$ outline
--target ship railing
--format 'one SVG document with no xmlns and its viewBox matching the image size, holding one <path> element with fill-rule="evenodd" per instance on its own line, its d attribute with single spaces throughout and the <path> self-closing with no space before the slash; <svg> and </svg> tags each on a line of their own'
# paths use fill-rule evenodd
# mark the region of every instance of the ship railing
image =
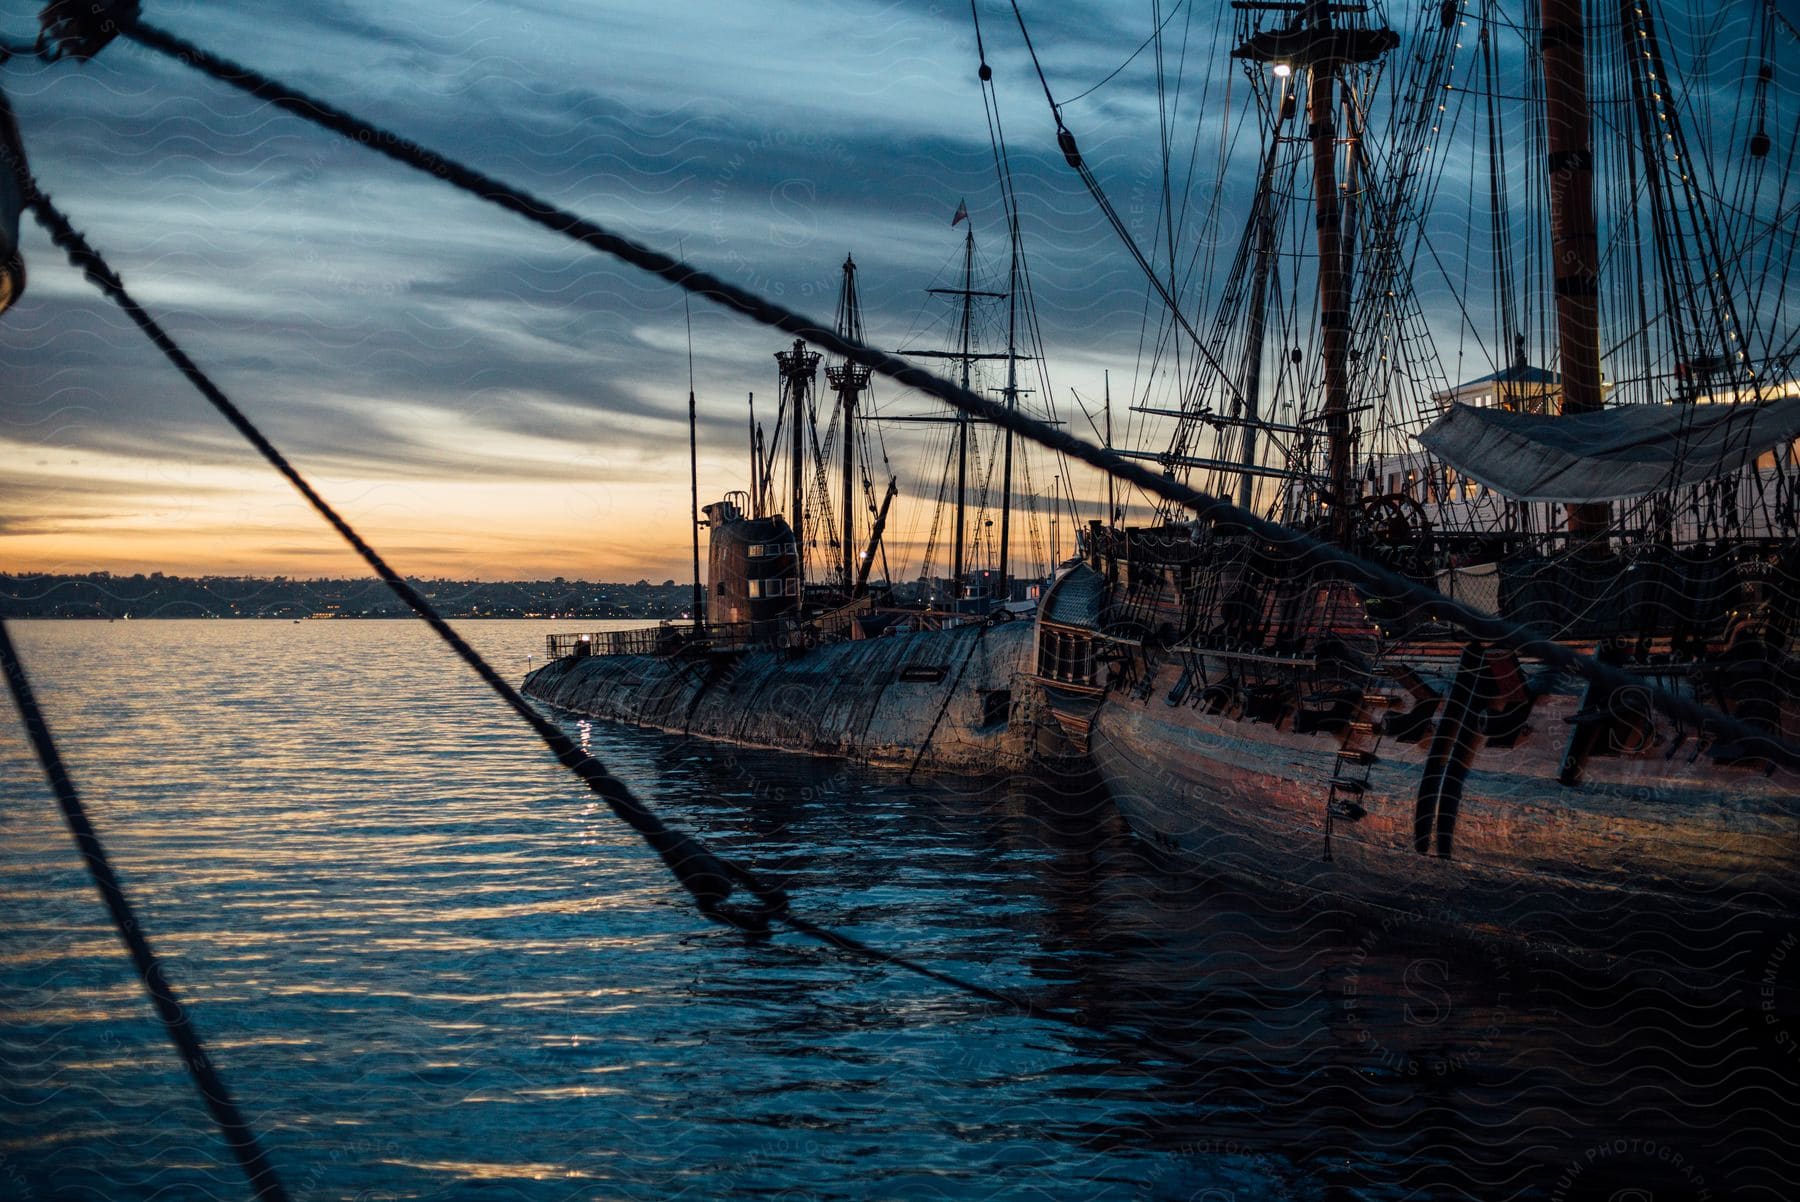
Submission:
<svg viewBox="0 0 1800 1202">
<path fill-rule="evenodd" d="M 819 615 L 813 622 L 821 636 L 850 636 L 858 618 L 874 612 L 873 598 L 866 594 L 838 608 Z"/>
<path fill-rule="evenodd" d="M 551 660 L 571 657 L 666 654 L 679 648 L 688 631 L 668 623 L 625 630 L 548 635 L 546 639 L 546 653 Z"/>
<path fill-rule="evenodd" d="M 665 621 L 656 625 L 622 630 L 546 635 L 546 654 L 549 659 L 625 656 L 630 655 L 667 656 L 691 650 L 743 648 L 768 641 L 768 634 L 754 634 L 751 623 L 723 624 L 696 629 L 690 624 Z"/>
</svg>

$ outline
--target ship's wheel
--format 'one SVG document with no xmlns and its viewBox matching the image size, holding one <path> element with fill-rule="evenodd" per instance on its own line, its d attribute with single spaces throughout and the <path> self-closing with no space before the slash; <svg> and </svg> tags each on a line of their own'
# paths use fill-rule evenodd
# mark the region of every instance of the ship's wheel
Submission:
<svg viewBox="0 0 1800 1202">
<path fill-rule="evenodd" d="M 1360 501 L 1358 540 L 1365 553 L 1396 572 L 1416 580 L 1430 580 L 1435 572 L 1434 550 L 1431 524 L 1424 508 L 1417 499 L 1402 491 L 1363 497 Z"/>
</svg>

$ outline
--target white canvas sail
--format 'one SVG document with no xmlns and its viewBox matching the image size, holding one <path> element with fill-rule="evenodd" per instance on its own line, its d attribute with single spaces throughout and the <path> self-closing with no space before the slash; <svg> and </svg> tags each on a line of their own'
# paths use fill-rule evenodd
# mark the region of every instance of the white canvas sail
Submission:
<svg viewBox="0 0 1800 1202">
<path fill-rule="evenodd" d="M 1754 463 L 1756 457 L 1800 439 L 1800 396 L 1789 396 L 1759 404 L 1629 405 L 1587 414 L 1556 416 L 1455 404 L 1418 437 L 1423 446 L 1459 472 L 1515 500 L 1578 503 L 1629 499 L 1738 472 Z"/>
</svg>

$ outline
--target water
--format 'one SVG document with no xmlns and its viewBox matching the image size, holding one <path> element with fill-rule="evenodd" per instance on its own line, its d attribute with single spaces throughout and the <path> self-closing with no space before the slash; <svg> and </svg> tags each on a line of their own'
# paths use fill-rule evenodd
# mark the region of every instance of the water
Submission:
<svg viewBox="0 0 1800 1202">
<path fill-rule="evenodd" d="M 1703 1005 L 1568 975 L 1493 948 L 1448 948 L 1406 929 L 1325 913 L 1149 862 L 1093 789 L 1073 782 L 905 783 L 900 776 L 563 720 L 668 818 L 763 871 L 787 876 L 798 911 L 937 966 L 1081 1011 L 1106 1034 L 1015 1017 L 916 977 L 818 948 L 791 934 L 760 943 L 699 919 L 654 856 L 560 768 L 430 634 L 411 622 L 141 622 L 13 624 L 55 731 L 149 933 L 291 1191 L 303 1199 L 876 1198 L 1040 1199 L 1791 1198 L 1800 1027 L 1757 997 Z M 0 755 L 0 1198 L 242 1198 L 245 1187 L 155 1023 L 11 715 Z M 550 623 L 459 623 L 502 669 L 520 675 Z M 1771 947 L 1769 989 L 1787 996 L 1800 964 L 1800 937 Z M 1135 1028 L 1186 1049 L 1194 1063 L 1174 1063 L 1129 1037 Z"/>
</svg>

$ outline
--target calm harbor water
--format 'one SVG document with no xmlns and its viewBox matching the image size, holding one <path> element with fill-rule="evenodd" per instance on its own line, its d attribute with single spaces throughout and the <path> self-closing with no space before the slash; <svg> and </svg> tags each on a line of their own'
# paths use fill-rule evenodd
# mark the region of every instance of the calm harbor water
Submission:
<svg viewBox="0 0 1800 1202">
<path fill-rule="evenodd" d="M 13 627 L 64 751 L 147 927 L 289 1187 L 301 1199 L 521 1198 L 1270 1199 L 1785 1199 L 1799 1176 L 1800 1026 L 1765 1001 L 1800 982 L 1800 934 L 1771 946 L 1766 983 L 1748 997 L 1703 1005 L 1565 973 L 1498 948 L 1448 947 L 1402 925 L 1352 920 L 1148 861 L 1092 786 L 1073 781 L 905 782 L 899 775 L 563 720 L 665 816 L 760 870 L 787 877 L 798 912 L 939 967 L 1079 1010 L 1115 1033 L 1078 1031 L 1002 1013 L 931 982 L 783 936 L 759 943 L 699 919 L 651 853 L 567 775 L 425 629 L 405 622 L 23 622 Z M 246 1191 L 142 997 L 9 709 L 0 743 L 0 1198 L 231 1198 Z M 515 676 L 557 623 L 465 622 L 458 627 Z M 1176 1064 L 1129 1037 L 1138 1029 L 1185 1048 L 1192 1060 Z"/>
</svg>

